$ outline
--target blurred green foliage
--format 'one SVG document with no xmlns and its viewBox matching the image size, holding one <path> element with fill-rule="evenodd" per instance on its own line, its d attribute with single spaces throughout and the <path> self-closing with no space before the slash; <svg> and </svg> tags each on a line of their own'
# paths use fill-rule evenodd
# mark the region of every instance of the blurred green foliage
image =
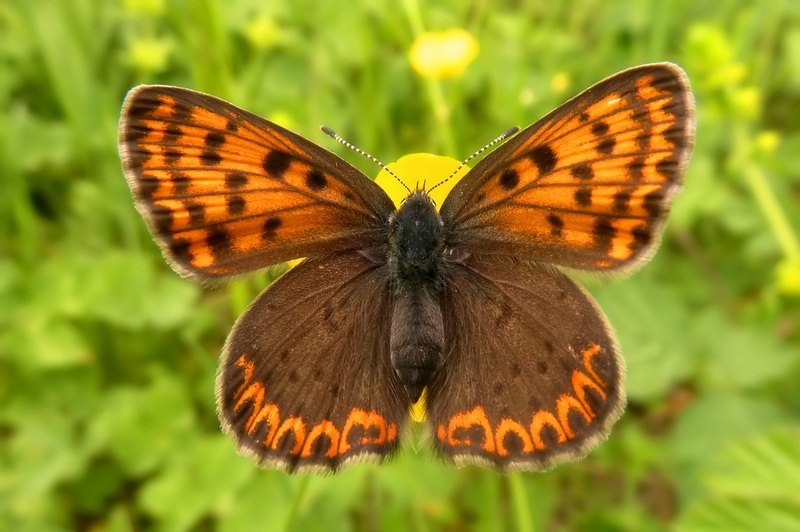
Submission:
<svg viewBox="0 0 800 532">
<path fill-rule="evenodd" d="M 0 6 L 0 530 L 406 530 L 590 529 L 595 530 L 800 529 L 800 170 L 800 3 L 788 1 L 581 1 L 431 2 L 370 0 L 359 3 L 244 0 L 5 0 Z M 211 92 L 290 127 L 339 153 L 345 150 L 317 131 L 323 122 L 387 162 L 410 152 L 434 152 L 462 158 L 513 124 L 525 125 L 604 76 L 638 63 L 675 60 L 687 70 L 697 97 L 697 146 L 682 195 L 677 199 L 660 252 L 649 265 L 627 280 L 589 283 L 616 328 L 628 363 L 629 408 L 608 440 L 584 461 L 541 474 L 498 475 L 488 470 L 444 468 L 419 444 L 408 444 L 398 459 L 385 467 L 355 466 L 334 477 L 295 477 L 256 469 L 219 430 L 214 409 L 214 376 L 219 352 L 234 318 L 268 281 L 266 273 L 213 291 L 196 287 L 169 271 L 134 207 L 116 153 L 117 120 L 124 93 L 136 83 L 169 83 Z M 417 32 L 452 27 L 466 28 L 480 42 L 480 55 L 460 77 L 439 82 L 424 81 L 412 69 L 406 56 Z M 343 153 L 369 174 L 378 173 L 368 161 Z"/>
</svg>

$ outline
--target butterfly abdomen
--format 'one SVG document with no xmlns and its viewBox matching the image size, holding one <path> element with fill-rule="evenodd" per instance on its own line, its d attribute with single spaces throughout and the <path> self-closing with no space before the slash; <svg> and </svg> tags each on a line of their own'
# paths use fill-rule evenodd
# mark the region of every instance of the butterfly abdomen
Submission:
<svg viewBox="0 0 800 532">
<path fill-rule="evenodd" d="M 412 402 L 416 402 L 436 369 L 441 365 L 444 342 L 444 331 L 442 313 L 439 302 L 439 295 L 444 285 L 444 271 L 442 221 L 433 203 L 425 192 L 418 191 L 411 194 L 389 221 L 389 270 L 394 290 L 394 306 L 391 329 L 390 348 L 392 365 L 403 383 Z"/>
<path fill-rule="evenodd" d="M 435 371 L 441 366 L 444 341 L 444 329 L 442 313 L 438 298 L 423 287 L 398 293 L 395 302 L 391 327 L 390 345 L 391 361 L 412 402 L 416 402 Z"/>
</svg>

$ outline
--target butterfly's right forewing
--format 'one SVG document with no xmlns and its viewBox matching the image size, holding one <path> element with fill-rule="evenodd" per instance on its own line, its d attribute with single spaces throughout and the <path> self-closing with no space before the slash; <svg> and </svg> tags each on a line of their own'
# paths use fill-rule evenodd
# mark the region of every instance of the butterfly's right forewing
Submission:
<svg viewBox="0 0 800 532">
<path fill-rule="evenodd" d="M 521 132 L 483 159 L 457 184 L 442 206 L 441 215 L 452 232 L 452 244 L 478 252 L 520 256 L 571 268 L 604 271 L 629 271 L 646 262 L 660 241 L 662 227 L 673 199 L 682 186 L 683 175 L 694 144 L 694 101 L 686 74 L 675 64 L 659 63 L 635 67 L 613 75 L 589 88 Z"/>
</svg>

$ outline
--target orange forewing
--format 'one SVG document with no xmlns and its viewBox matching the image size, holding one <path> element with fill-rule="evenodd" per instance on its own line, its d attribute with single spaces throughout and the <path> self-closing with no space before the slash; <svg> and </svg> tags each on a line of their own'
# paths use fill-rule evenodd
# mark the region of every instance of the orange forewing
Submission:
<svg viewBox="0 0 800 532">
<path fill-rule="evenodd" d="M 362 173 L 333 154 L 279 126 L 217 98 L 186 89 L 164 86 L 140 86 L 130 91 L 123 106 L 120 133 L 120 150 L 126 175 L 135 196 L 137 204 L 171 264 L 184 275 L 206 278 L 244 273 L 288 259 L 358 247 L 379 237 L 378 229 L 394 209 L 389 197 Z"/>
<path fill-rule="evenodd" d="M 596 270 L 630 269 L 643 261 L 658 242 L 663 221 L 671 201 L 682 185 L 682 174 L 694 142 L 694 102 L 684 72 L 674 65 L 664 63 L 631 68 L 596 84 L 526 129 L 485 158 L 458 184 L 442 206 L 442 217 L 461 241 L 485 252 L 529 257 L 573 268 Z"/>
</svg>

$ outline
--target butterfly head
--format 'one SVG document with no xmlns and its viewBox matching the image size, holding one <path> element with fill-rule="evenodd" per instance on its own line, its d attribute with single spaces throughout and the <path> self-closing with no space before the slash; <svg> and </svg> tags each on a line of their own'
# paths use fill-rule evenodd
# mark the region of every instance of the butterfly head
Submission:
<svg viewBox="0 0 800 532">
<path fill-rule="evenodd" d="M 417 190 L 409 195 L 389 220 L 389 261 L 392 277 L 396 283 L 407 283 L 418 285 L 431 283 L 435 285 L 441 280 L 444 244 L 442 220 L 433 202 L 425 190 Z"/>
</svg>

